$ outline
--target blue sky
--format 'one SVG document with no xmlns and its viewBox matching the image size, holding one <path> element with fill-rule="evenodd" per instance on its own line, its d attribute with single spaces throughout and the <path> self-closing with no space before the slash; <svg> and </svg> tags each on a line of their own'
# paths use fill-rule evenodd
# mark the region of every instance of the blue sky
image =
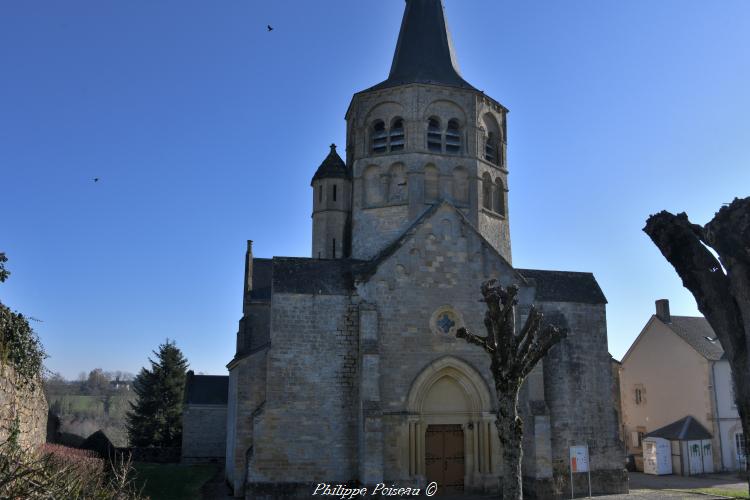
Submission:
<svg viewBox="0 0 750 500">
<path fill-rule="evenodd" d="M 333 142 L 344 145 L 344 115 L 352 94 L 387 78 L 404 4 L 400 0 L 255 1 L 131 0 L 7 0 L 0 2 L 0 247 L 8 255 L 12 278 L 0 287 L 1 301 L 44 322 L 34 324 L 50 355 L 46 366 L 69 377 L 96 367 L 136 372 L 159 342 L 174 338 L 196 371 L 222 373 L 232 356 L 240 313 L 245 239 L 254 239 L 256 256 L 309 256 L 310 248 L 311 177 Z M 445 0 L 463 77 L 509 108 L 510 210 L 514 263 L 517 267 L 594 272 L 607 297 L 610 351 L 619 359 L 652 313 L 654 299 L 670 298 L 673 314 L 696 315 L 695 302 L 641 229 L 648 215 L 663 209 L 688 212 L 695 222 L 705 223 L 723 203 L 750 195 L 750 3 L 745 0 L 704 1 L 688 0 L 541 0 L 535 1 Z"/>
</svg>

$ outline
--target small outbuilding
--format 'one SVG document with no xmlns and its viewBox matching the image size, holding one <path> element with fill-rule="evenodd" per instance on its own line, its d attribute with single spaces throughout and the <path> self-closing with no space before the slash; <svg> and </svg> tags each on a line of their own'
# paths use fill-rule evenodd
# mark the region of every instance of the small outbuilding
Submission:
<svg viewBox="0 0 750 500">
<path fill-rule="evenodd" d="M 655 475 L 663 475 L 672 474 L 672 463 L 671 442 L 665 439 L 656 437 L 651 437 L 643 439 L 643 463 L 644 473 Z"/>
<path fill-rule="evenodd" d="M 228 376 L 195 375 L 191 370 L 187 373 L 182 421 L 183 430 L 182 439 L 181 459 L 183 463 L 223 463 L 226 452 L 226 436 L 228 381 Z"/>
<path fill-rule="evenodd" d="M 712 434 L 692 416 L 688 416 L 673 423 L 647 434 L 644 440 L 644 472 L 655 474 L 664 474 L 673 473 L 681 475 L 694 475 L 714 472 L 712 445 Z M 666 457 L 666 443 L 669 443 L 669 453 L 671 457 L 671 472 L 657 472 L 667 470 Z"/>
</svg>

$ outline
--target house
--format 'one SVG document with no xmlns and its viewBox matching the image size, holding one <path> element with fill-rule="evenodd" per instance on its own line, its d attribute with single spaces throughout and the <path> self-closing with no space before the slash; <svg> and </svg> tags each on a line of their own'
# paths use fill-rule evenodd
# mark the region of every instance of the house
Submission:
<svg viewBox="0 0 750 500">
<path fill-rule="evenodd" d="M 643 452 L 643 440 L 646 436 L 659 437 L 674 441 L 709 441 L 712 469 L 719 471 L 744 469 L 745 459 L 742 428 L 734 399 L 730 368 L 721 345 L 709 323 L 702 317 L 671 316 L 668 300 L 658 300 L 656 304 L 656 314 L 651 317 L 622 360 L 620 375 L 623 428 L 628 453 L 641 457 Z M 697 468 L 680 465 L 673 473 L 690 473 Z M 690 436 L 674 432 L 684 426 L 689 423 Z M 701 426 L 709 436 L 697 432 Z M 636 459 L 637 467 L 642 470 L 642 462 Z M 701 444 L 701 455 L 708 452 Z M 685 453 L 672 453 L 681 456 L 685 461 Z"/>
</svg>

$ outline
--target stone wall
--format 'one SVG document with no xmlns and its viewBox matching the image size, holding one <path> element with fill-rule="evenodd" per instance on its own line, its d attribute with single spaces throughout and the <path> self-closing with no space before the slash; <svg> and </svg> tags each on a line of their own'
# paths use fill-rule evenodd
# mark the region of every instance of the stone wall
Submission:
<svg viewBox="0 0 750 500">
<path fill-rule="evenodd" d="M 0 371 L 0 442 L 6 441 L 17 417 L 20 430 L 19 443 L 22 447 L 29 447 L 43 444 L 46 440 L 46 431 L 48 407 L 46 399 L 42 390 L 41 381 L 37 381 L 33 389 L 28 385 L 19 384 L 18 377 L 13 369 L 7 365 L 3 365 Z"/>
<path fill-rule="evenodd" d="M 224 462 L 226 451 L 227 405 L 200 405 L 192 404 L 185 407 L 182 419 L 183 425 L 182 446 L 181 457 L 183 462 L 188 463 L 211 462 Z"/>
<path fill-rule="evenodd" d="M 550 411 L 553 473 L 556 481 L 569 491 L 569 481 L 568 448 L 574 445 L 589 445 L 592 474 L 592 487 L 595 494 L 627 492 L 624 469 L 624 453 L 619 438 L 617 419 L 613 403 L 610 358 L 607 348 L 606 311 L 604 304 L 592 304 L 547 302 L 540 305 L 547 318 L 555 322 L 562 321 L 569 331 L 567 338 L 551 350 L 544 361 L 544 379 L 545 399 Z"/>
<path fill-rule="evenodd" d="M 522 279 L 476 232 L 450 205 L 442 205 L 418 227 L 412 237 L 383 263 L 372 277 L 358 289 L 361 298 L 376 309 L 378 334 L 376 351 L 379 362 L 379 407 L 381 411 L 383 444 L 381 477 L 386 483 L 411 484 L 425 474 L 422 438 L 427 426 L 434 424 L 458 424 L 463 426 L 467 473 L 466 488 L 476 490 L 497 490 L 500 454 L 493 412 L 496 407 L 492 378 L 489 369 L 490 359 L 483 350 L 455 337 L 455 328 L 462 325 L 481 335 L 485 334 L 483 320 L 486 308 L 480 300 L 480 283 L 494 276 L 504 283 L 519 283 Z M 410 397 L 422 387 L 428 392 L 423 404 L 431 404 L 429 384 L 439 385 L 442 379 L 445 390 L 466 388 L 467 409 L 449 408 L 461 398 L 443 398 L 444 407 L 425 408 L 418 396 Z M 437 323 L 443 311 L 448 312 L 456 324 L 450 331 L 441 331 Z M 527 287 L 522 293 L 522 300 L 528 305 L 533 291 Z M 445 374 L 445 378 L 431 379 L 429 373 Z M 360 456 L 360 460 L 375 462 L 374 457 Z"/>
<path fill-rule="evenodd" d="M 266 403 L 254 414 L 252 448 L 248 456 L 248 493 L 252 495 L 273 488 L 279 483 L 305 485 L 318 481 L 346 482 L 356 477 L 357 451 L 356 428 L 356 308 L 351 305 L 349 296 L 275 293 L 273 297 L 271 345 L 267 353 Z M 245 383 L 240 377 L 238 385 Z"/>
<path fill-rule="evenodd" d="M 498 165 L 485 160 L 486 117 L 497 123 L 500 150 L 504 150 L 505 115 L 507 110 L 489 97 L 472 90 L 427 85 L 414 84 L 356 94 L 347 114 L 347 161 L 352 169 L 352 258 L 370 259 L 395 239 L 433 203 L 446 199 L 465 209 L 467 217 L 503 256 L 510 262 L 510 236 L 508 228 L 507 193 L 503 193 L 503 215 L 486 216 L 481 208 L 481 181 L 483 173 L 489 173 L 493 181 L 508 187 L 508 170 L 504 160 Z M 458 152 L 438 151 L 428 148 L 427 131 L 429 117 L 437 119 L 443 130 L 450 119 L 459 122 L 461 147 Z M 379 153 L 371 151 L 373 125 L 380 120 L 388 127 L 398 118 L 403 119 L 405 144 L 402 150 Z M 437 188 L 427 189 L 427 171 L 437 174 Z M 394 175 L 395 169 L 405 171 L 405 177 Z M 459 177 L 454 177 L 457 169 L 464 173 Z M 394 185 L 400 190 L 394 194 Z"/>
</svg>

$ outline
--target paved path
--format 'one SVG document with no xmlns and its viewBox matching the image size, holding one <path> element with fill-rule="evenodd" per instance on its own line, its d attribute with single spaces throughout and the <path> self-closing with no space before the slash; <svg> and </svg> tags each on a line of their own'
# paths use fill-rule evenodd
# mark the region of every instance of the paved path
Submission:
<svg viewBox="0 0 750 500">
<path fill-rule="evenodd" d="M 686 489 L 719 487 L 725 489 L 732 489 L 747 491 L 747 483 L 733 474 L 716 474 L 686 477 L 673 475 L 665 476 L 656 476 L 629 472 L 631 490 L 629 494 L 600 496 L 594 498 L 604 500 L 713 500 L 721 498 L 704 495 L 690 494 L 671 490 L 678 489 Z M 205 485 L 202 492 L 204 500 L 225 500 L 233 498 L 229 495 L 228 486 L 223 482 L 223 471 L 218 473 L 210 482 Z M 466 495 L 462 496 L 439 496 L 431 497 L 437 500 L 497 500 L 497 495 Z"/>
<path fill-rule="evenodd" d="M 748 488 L 747 481 L 733 473 L 713 474 L 708 474 L 697 476 L 687 476 L 671 475 L 659 476 L 651 475 L 635 472 L 629 472 L 630 487 L 634 489 L 684 489 L 707 488 L 718 488 L 735 490 L 747 492 Z"/>
<path fill-rule="evenodd" d="M 690 500 L 713 500 L 720 497 L 712 497 L 704 495 L 690 494 L 678 492 L 649 490 L 631 490 L 630 494 L 598 496 L 592 498 L 596 500 Z M 438 500 L 497 500 L 498 496 L 489 496 L 483 495 L 477 496 L 448 497 L 437 496 L 432 498 Z"/>
</svg>

